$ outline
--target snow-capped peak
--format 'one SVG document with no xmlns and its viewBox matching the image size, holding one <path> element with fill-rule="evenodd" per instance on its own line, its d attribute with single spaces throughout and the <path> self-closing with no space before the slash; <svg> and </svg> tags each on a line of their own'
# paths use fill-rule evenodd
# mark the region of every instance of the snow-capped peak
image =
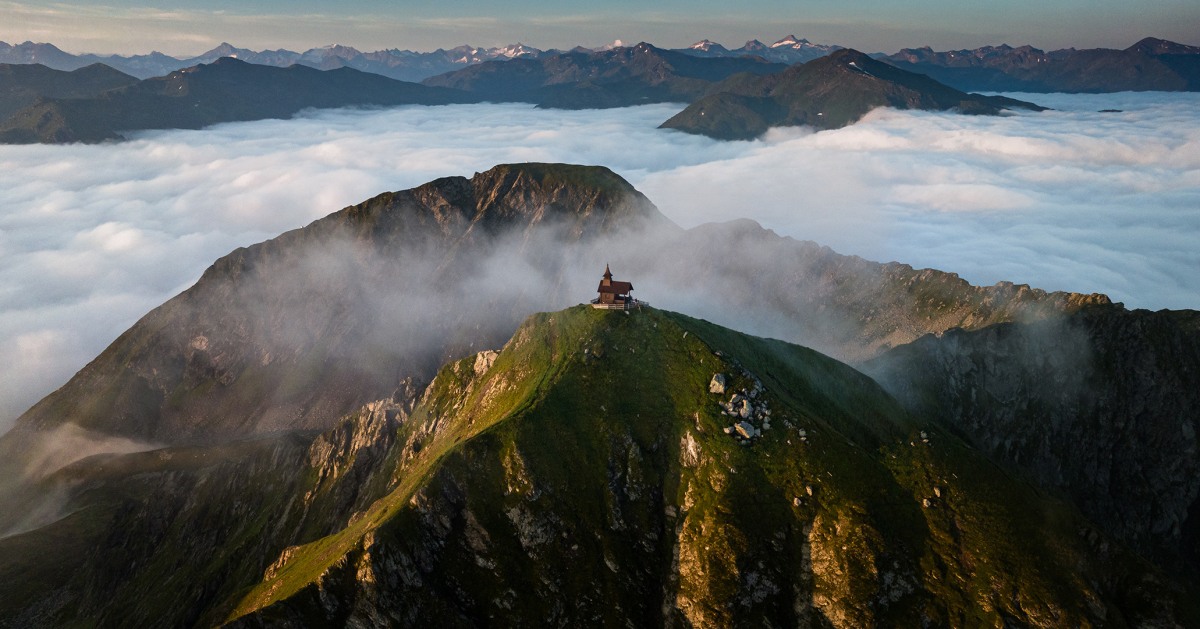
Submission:
<svg viewBox="0 0 1200 629">
<path fill-rule="evenodd" d="M 533 56 L 538 54 L 543 51 L 530 47 L 519 42 L 502 48 L 496 48 L 489 51 L 489 55 L 497 58 L 501 57 L 510 59 L 525 56 Z"/>
<path fill-rule="evenodd" d="M 798 38 L 794 35 L 789 35 L 773 44 L 769 47 L 774 48 L 785 46 L 794 47 L 799 47 L 810 43 L 807 39 Z"/>
</svg>

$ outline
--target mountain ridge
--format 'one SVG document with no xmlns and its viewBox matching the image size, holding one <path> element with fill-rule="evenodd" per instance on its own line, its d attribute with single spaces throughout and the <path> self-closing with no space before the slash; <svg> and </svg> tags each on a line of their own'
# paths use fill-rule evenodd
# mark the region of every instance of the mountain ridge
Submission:
<svg viewBox="0 0 1200 629">
<path fill-rule="evenodd" d="M 0 626 L 166 624 L 251 626 L 362 622 L 414 625 L 435 615 L 451 625 L 538 620 L 714 624 L 827 622 L 834 625 L 911 624 L 1190 624 L 1198 621 L 1196 576 L 1143 550 L 1142 539 L 1097 516 L 1086 496 L 1102 482 L 1058 493 L 1052 478 L 1026 476 L 992 443 L 993 433 L 956 420 L 945 400 L 969 399 L 977 359 L 995 376 L 1008 378 L 1002 331 L 1095 317 L 1110 348 L 1144 357 L 1133 313 L 1099 295 L 1052 293 L 1010 284 L 975 288 L 953 274 L 871 262 L 775 235 L 748 220 L 681 230 L 616 173 L 600 166 L 510 164 L 373 198 L 216 262 L 196 285 L 146 316 L 61 389 L 38 404 L 0 442 L 0 480 L 25 479 L 25 486 L 0 487 L 0 500 L 17 507 L 0 516 L 0 593 Z M 899 374 L 944 374 L 913 395 L 806 347 L 734 331 L 695 317 L 647 307 L 627 314 L 581 306 L 528 315 L 563 298 L 577 304 L 608 261 L 649 301 L 712 307 L 750 328 L 778 318 L 776 330 L 872 356 L 905 356 Z M 1139 382 L 1183 382 L 1161 393 L 1181 399 L 1197 372 L 1187 363 L 1136 359 L 1116 372 L 1146 370 Z M 1150 329 L 1151 348 L 1200 329 L 1187 312 L 1165 315 Z M 1196 453 L 1160 457 L 1153 448 L 1134 451 L 1137 470 L 1195 465 Z M 1019 387 L 992 410 L 1002 419 L 1042 401 L 1033 388 Z M 1058 437 L 1047 429 L 1094 417 L 1085 413 L 1019 429 L 1034 444 Z M 1121 508 L 1130 513 L 1178 502 L 1174 489 Z M 944 359 L 926 349 L 939 339 L 977 339 Z M 82 428 L 90 440 L 121 438 L 117 445 L 83 448 L 68 436 Z M 1063 460 L 1063 473 L 1087 478 L 1086 456 Z M 54 447 L 70 449 L 58 463 L 26 459 Z M 1074 438 L 1069 447 L 1103 456 L 1105 448 Z M 1144 535 L 1170 542 L 1153 521 Z"/>
<path fill-rule="evenodd" d="M 1099 93 L 1122 91 L 1200 91 L 1200 48 L 1148 37 L 1125 49 L 1065 49 L 1046 52 L 1028 45 L 1015 48 L 1007 45 L 981 47 L 976 49 L 936 52 L 930 48 L 906 49 L 880 59 L 906 70 L 926 74 L 939 81 L 963 90 L 994 91 Z"/>
<path fill-rule="evenodd" d="M 487 100 L 531 102 L 543 107 L 575 109 L 621 107 L 647 103 L 688 101 L 697 97 L 714 82 L 739 72 L 766 73 L 782 70 L 785 66 L 757 58 L 713 57 L 698 57 L 675 51 L 661 49 L 643 42 L 633 46 L 622 46 L 600 51 L 556 53 L 534 58 L 487 62 L 424 80 L 421 84 L 463 90 Z"/>
<path fill-rule="evenodd" d="M 449 90 L 402 82 L 347 68 L 321 71 L 299 65 L 282 68 L 251 64 L 225 56 L 209 64 L 202 64 L 159 77 L 70 98 L 41 95 L 34 103 L 0 120 L 0 143 L 92 143 L 120 139 L 123 131 L 178 128 L 195 129 L 222 122 L 286 118 L 306 108 L 416 104 L 441 104 L 475 102 L 474 97 Z"/>
<path fill-rule="evenodd" d="M 663 217 L 649 200 L 608 168 L 518 163 L 499 166 L 471 178 L 447 177 L 407 191 L 385 193 L 260 244 L 236 250 L 216 261 L 194 286 L 146 315 L 65 385 L 26 412 L 17 423 L 48 429 L 69 418 L 83 427 L 146 440 L 171 441 L 286 429 L 318 429 L 367 400 L 385 397 L 406 378 L 426 381 L 438 365 L 479 345 L 494 346 L 527 314 L 531 305 L 550 305 L 579 296 L 578 277 L 590 278 L 596 265 L 622 260 L 684 303 L 717 287 L 733 303 L 757 303 L 757 282 L 770 281 L 796 298 L 743 315 L 778 322 L 762 331 L 801 339 L 845 359 L 862 359 L 888 347 L 954 326 L 975 327 L 1019 317 L 1038 318 L 1108 300 L 1104 296 L 1051 293 L 1009 285 L 976 288 L 952 274 L 837 255 L 825 247 L 782 238 L 753 224 L 733 223 L 682 230 Z M 507 286 L 509 266 L 525 274 L 531 290 Z M 695 304 L 708 317 L 730 309 L 721 301 L 711 301 Z M 760 255 L 776 260 L 766 271 L 758 262 Z M 329 386 L 312 387 L 323 377 Z"/>
</svg>

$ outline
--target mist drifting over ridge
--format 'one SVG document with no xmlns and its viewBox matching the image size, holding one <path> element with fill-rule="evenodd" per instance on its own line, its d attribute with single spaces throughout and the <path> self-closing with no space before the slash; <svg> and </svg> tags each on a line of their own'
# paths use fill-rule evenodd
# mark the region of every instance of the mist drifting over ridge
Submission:
<svg viewBox="0 0 1200 629">
<path fill-rule="evenodd" d="M 654 129 L 676 109 L 659 105 L 600 112 L 539 111 L 519 104 L 314 113 L 296 120 L 225 125 L 200 132 L 149 132 L 124 145 L 0 148 L 0 260 L 0 347 L 12 358 L 0 378 L 0 427 L 61 383 L 142 314 L 192 283 L 213 259 L 387 190 L 401 190 L 444 175 L 469 175 L 501 162 L 550 161 L 605 164 L 639 188 L 669 217 L 686 227 L 709 221 L 749 217 L 784 235 L 816 241 L 846 253 L 955 271 L 976 284 L 1009 279 L 1048 289 L 1104 292 L 1132 307 L 1198 307 L 1200 257 L 1193 249 L 1200 231 L 1200 98 L 1191 94 L 1120 94 L 1037 98 L 1060 111 L 995 119 L 883 111 L 850 128 L 815 135 L 801 130 L 775 131 L 759 142 L 726 143 Z M 592 286 L 582 285 L 579 300 L 588 299 Z M 1094 113 L 1101 108 L 1125 109 L 1123 113 Z"/>
</svg>

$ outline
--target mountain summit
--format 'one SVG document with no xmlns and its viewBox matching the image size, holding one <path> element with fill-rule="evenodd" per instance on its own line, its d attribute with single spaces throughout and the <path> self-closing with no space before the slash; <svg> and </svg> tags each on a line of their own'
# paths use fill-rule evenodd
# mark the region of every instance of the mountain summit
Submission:
<svg viewBox="0 0 1200 629">
<path fill-rule="evenodd" d="M 472 341 L 498 345 L 516 322 L 509 313 L 522 292 L 519 286 L 467 287 L 503 270 L 482 267 L 499 242 L 516 250 L 506 259 L 521 265 L 526 254 L 551 267 L 563 265 L 557 258 L 537 249 L 537 238 L 554 238 L 559 247 L 613 233 L 663 225 L 667 221 L 647 199 L 608 168 L 532 163 L 497 166 L 472 178 L 446 177 L 410 190 L 382 194 L 269 241 L 235 251 L 216 261 L 193 287 L 149 313 L 65 385 L 21 416 L 18 425 L 47 430 L 68 422 L 103 433 L 163 443 L 178 443 L 284 430 L 329 428 L 339 417 L 365 401 L 388 396 L 408 378 L 426 382 L 448 355 L 461 354 Z"/>
<path fill-rule="evenodd" d="M 617 174 L 601 166 L 511 164 L 379 196 L 217 261 L 193 287 L 149 313 L 64 386 L 25 414 L 0 444 L 0 626 L 257 626 L 479 624 L 808 625 L 1196 625 L 1197 576 L 1192 568 L 1196 474 L 1113 496 L 1107 489 L 1196 468 L 1196 314 L 1130 313 L 1101 295 L 1050 293 L 1008 283 L 976 288 L 950 273 L 852 258 L 739 221 L 681 230 Z M 874 370 L 905 406 L 869 377 L 811 349 L 659 309 L 605 310 L 584 306 L 608 260 L 650 303 L 671 304 L 862 357 L 884 353 Z M 1100 391 L 1111 413 L 1097 412 L 1088 391 Z"/>
</svg>

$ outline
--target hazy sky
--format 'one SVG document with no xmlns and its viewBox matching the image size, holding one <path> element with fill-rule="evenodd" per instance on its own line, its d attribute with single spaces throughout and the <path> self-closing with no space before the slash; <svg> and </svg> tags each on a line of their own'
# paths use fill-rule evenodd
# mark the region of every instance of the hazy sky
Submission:
<svg viewBox="0 0 1200 629">
<path fill-rule="evenodd" d="M 873 52 L 927 44 L 942 49 L 1005 43 L 1043 47 L 1127 47 L 1145 35 L 1200 45 L 1200 3 L 1195 0 L 1008 0 L 985 2 L 974 0 L 854 0 L 754 0 L 736 3 L 699 0 L 663 0 L 653 3 L 631 0 L 611 0 L 600 3 L 568 3 L 545 0 L 508 0 L 503 2 L 412 0 L 347 0 L 335 3 L 324 0 L 109 0 L 105 2 L 41 2 L 0 0 L 0 40 L 16 44 L 27 40 L 51 42 L 71 52 L 144 53 L 153 49 L 176 55 L 197 54 L 225 40 L 243 47 L 301 49 L 339 43 L 364 49 L 401 48 L 428 50 L 467 43 L 491 47 L 519 41 L 540 47 L 594 46 L 620 39 L 629 43 L 643 40 L 674 48 L 707 37 L 734 48 L 752 37 L 772 41 L 791 33 L 818 42 L 850 46 Z"/>
</svg>

